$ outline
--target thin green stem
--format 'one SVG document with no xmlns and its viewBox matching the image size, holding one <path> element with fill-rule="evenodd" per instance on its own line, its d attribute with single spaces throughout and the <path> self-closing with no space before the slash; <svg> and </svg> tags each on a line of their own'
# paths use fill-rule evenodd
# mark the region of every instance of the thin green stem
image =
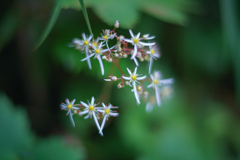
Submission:
<svg viewBox="0 0 240 160">
<path fill-rule="evenodd" d="M 90 34 L 93 35 L 90 23 L 86 9 L 86 8 L 84 4 L 83 0 L 79 0 L 82 10 L 83 14 L 87 24 Z"/>
</svg>

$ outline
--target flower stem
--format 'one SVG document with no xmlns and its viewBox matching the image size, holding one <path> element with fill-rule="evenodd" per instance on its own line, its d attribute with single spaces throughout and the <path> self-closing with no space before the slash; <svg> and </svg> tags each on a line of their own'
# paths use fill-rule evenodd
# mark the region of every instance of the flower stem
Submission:
<svg viewBox="0 0 240 160">
<path fill-rule="evenodd" d="M 82 10 L 83 14 L 87 24 L 90 34 L 93 35 L 90 23 L 86 9 L 86 8 L 84 4 L 83 0 L 79 0 Z"/>
</svg>

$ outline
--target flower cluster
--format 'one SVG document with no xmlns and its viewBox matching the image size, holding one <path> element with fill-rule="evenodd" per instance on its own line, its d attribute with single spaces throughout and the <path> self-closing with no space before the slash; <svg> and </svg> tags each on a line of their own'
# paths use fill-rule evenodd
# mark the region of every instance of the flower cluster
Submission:
<svg viewBox="0 0 240 160">
<path fill-rule="evenodd" d="M 117 20 L 115 24 L 113 30 L 107 29 L 103 30 L 99 37 L 95 39 L 93 35 L 87 36 L 84 32 L 82 35 L 82 39 L 75 38 L 73 41 L 73 46 L 78 50 L 85 54 L 85 57 L 80 61 L 87 61 L 90 70 L 92 69 L 91 62 L 91 58 L 93 57 L 99 61 L 99 63 L 102 75 L 104 75 L 104 69 L 103 60 L 112 63 L 118 68 L 122 75 L 120 78 L 114 75 L 109 76 L 109 79 L 103 79 L 106 81 L 120 81 L 117 85 L 118 88 L 122 88 L 126 86 L 124 85 L 131 87 L 131 92 L 133 92 L 138 106 L 142 98 L 146 103 L 146 111 L 151 112 L 155 103 L 160 107 L 162 103 L 162 99 L 166 99 L 168 97 L 172 94 L 172 89 L 171 85 L 174 83 L 174 79 L 162 79 L 161 71 L 155 71 L 152 73 L 153 60 L 157 60 L 160 56 L 159 47 L 152 41 L 155 37 L 148 34 L 141 35 L 140 31 L 136 36 L 129 28 L 130 38 L 126 38 L 122 35 L 118 35 L 115 30 L 119 27 L 119 23 Z M 71 121 L 74 127 L 75 126 L 73 118 L 73 114 L 83 115 L 87 115 L 83 118 L 93 118 L 97 127 L 99 131 L 99 134 L 103 135 L 102 131 L 104 127 L 106 120 L 111 116 L 118 116 L 117 112 L 111 110 L 117 108 L 111 105 L 112 104 L 106 105 L 104 103 L 99 107 L 95 102 L 94 96 L 91 101 L 87 103 L 80 101 L 80 104 L 74 104 L 75 100 L 72 101 L 66 100 L 66 104 L 62 103 L 60 107 L 64 110 L 67 110 L 67 115 L 69 115 Z M 132 72 L 126 65 L 127 74 L 125 74 L 119 65 L 119 59 L 128 57 L 134 62 L 136 66 Z M 143 75 L 138 73 L 139 61 L 145 61 L 149 62 L 148 72 L 149 78 L 145 75 Z M 101 126 L 98 121 L 101 117 L 103 118 Z M 146 87 L 143 85 L 147 83 Z M 112 46 L 109 44 L 114 44 Z"/>
<path fill-rule="evenodd" d="M 102 107 L 98 107 L 98 104 L 95 103 L 95 99 L 96 98 L 92 97 L 91 102 L 86 103 L 82 101 L 80 101 L 80 104 L 73 104 L 75 103 L 75 99 L 72 101 L 71 102 L 67 99 L 66 98 L 66 103 L 62 103 L 60 106 L 62 110 L 67 110 L 67 114 L 65 115 L 69 115 L 72 125 L 75 126 L 74 119 L 73 121 L 73 116 L 74 114 L 83 115 L 87 115 L 83 118 L 85 119 L 89 118 L 92 119 L 92 116 L 98 129 L 100 134 L 103 136 L 103 132 L 102 132 L 105 125 L 106 121 L 110 116 L 114 116 L 114 117 L 119 115 L 117 112 L 112 110 L 118 108 L 117 106 L 113 106 L 112 104 L 107 105 L 107 106 L 103 103 L 102 102 Z M 103 118 L 103 120 L 100 127 L 98 120 L 98 118 L 99 120 L 102 116 Z"/>
<path fill-rule="evenodd" d="M 74 46 L 79 50 L 85 53 L 85 57 L 80 61 L 87 61 L 89 68 L 92 69 L 90 60 L 93 56 L 95 60 L 98 59 L 100 66 L 102 75 L 104 75 L 104 69 L 103 60 L 110 62 L 112 62 L 116 59 L 123 58 L 127 58 L 130 54 L 130 59 L 134 61 L 137 67 L 139 64 L 138 59 L 141 61 L 149 61 L 149 73 L 151 72 L 152 64 L 154 59 L 160 58 L 160 53 L 157 46 L 155 42 L 149 42 L 156 37 L 146 34 L 140 37 L 140 32 L 135 36 L 131 29 L 129 31 L 131 38 L 126 38 L 122 35 L 117 35 L 115 29 L 119 27 L 119 23 L 117 21 L 113 30 L 106 29 L 100 34 L 102 35 L 94 40 L 93 35 L 87 36 L 84 32 L 82 35 L 82 39 L 75 38 L 73 41 Z M 115 42 L 116 40 L 116 44 L 110 47 L 109 44 L 110 41 Z"/>
</svg>

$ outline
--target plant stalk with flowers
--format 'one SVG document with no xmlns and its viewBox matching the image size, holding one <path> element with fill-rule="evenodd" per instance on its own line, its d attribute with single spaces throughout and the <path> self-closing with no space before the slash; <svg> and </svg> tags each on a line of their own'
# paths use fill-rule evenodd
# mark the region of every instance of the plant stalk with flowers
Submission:
<svg viewBox="0 0 240 160">
<path fill-rule="evenodd" d="M 140 31 L 136 36 L 130 28 L 129 30 L 130 38 L 125 38 L 125 36 L 117 34 L 116 30 L 119 26 L 119 22 L 117 20 L 112 30 L 108 29 L 103 30 L 99 37 L 94 38 L 92 34 L 88 36 L 84 33 L 82 35 L 82 39 L 76 38 L 72 41 L 74 47 L 85 55 L 80 61 L 87 61 L 90 70 L 91 68 L 92 70 L 91 63 L 94 63 L 94 59 L 98 59 L 102 75 L 104 76 L 105 73 L 104 68 L 104 61 L 112 63 L 119 71 L 122 75 L 120 78 L 115 75 L 109 75 L 110 79 L 103 79 L 106 81 L 120 81 L 117 85 L 118 88 L 122 88 L 128 85 L 131 89 L 129 91 L 134 93 L 137 105 L 141 104 L 141 100 L 146 101 L 146 111 L 150 112 L 155 104 L 161 106 L 163 98 L 169 97 L 170 91 L 165 91 L 166 89 L 171 90 L 171 86 L 174 82 L 174 79 L 161 79 L 162 77 L 160 71 L 154 70 L 154 73 L 152 74 L 153 61 L 160 58 L 160 53 L 159 48 L 153 40 L 156 36 L 149 36 L 149 34 L 144 34 L 142 37 Z M 94 117 L 93 118 L 98 130 L 100 135 L 103 135 L 103 129 L 105 125 L 107 119 L 111 116 L 118 116 L 119 114 L 111 110 L 119 107 L 114 107 L 110 104 L 106 106 L 104 102 L 102 102 L 102 106 L 97 105 L 100 103 L 95 103 L 95 99 L 96 98 L 92 97 L 91 102 L 86 103 L 80 100 L 80 104 L 74 104 L 75 100 L 70 103 L 68 99 L 66 102 L 68 104 L 62 104 L 61 108 L 68 111 L 67 113 L 70 117 L 71 123 L 75 126 L 73 119 L 73 115 L 77 114 L 81 116 L 86 114 L 85 119 Z M 126 69 L 122 69 L 119 64 L 119 60 L 128 58 L 129 56 L 136 66 L 132 72 L 126 65 Z M 148 68 L 149 79 L 147 76 L 137 72 L 140 65 L 138 61 L 146 61 L 149 63 Z M 110 41 L 117 42 L 113 45 L 109 47 Z M 101 126 L 99 123 L 99 119 L 103 118 Z M 128 74 L 125 74 L 124 70 L 127 70 Z M 145 82 L 149 84 L 144 87 Z M 91 62 L 90 60 L 93 56 L 93 61 Z M 87 21 L 89 26 L 90 27 L 89 21 Z M 87 15 L 86 13 L 83 15 Z M 72 107 L 77 106 L 79 107 Z"/>
</svg>

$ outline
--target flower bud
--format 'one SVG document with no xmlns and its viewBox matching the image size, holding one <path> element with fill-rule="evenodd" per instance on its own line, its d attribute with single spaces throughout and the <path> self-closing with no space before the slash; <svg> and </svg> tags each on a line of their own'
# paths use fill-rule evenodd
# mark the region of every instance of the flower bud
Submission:
<svg viewBox="0 0 240 160">
<path fill-rule="evenodd" d="M 102 55 L 102 59 L 105 60 L 108 58 L 104 55 L 103 57 Z"/>
<path fill-rule="evenodd" d="M 124 87 L 124 86 L 121 81 L 117 86 L 119 89 Z"/>
<path fill-rule="evenodd" d="M 117 79 L 117 77 L 116 76 L 112 76 L 111 79 L 112 81 L 116 81 Z"/>
<path fill-rule="evenodd" d="M 117 28 L 119 28 L 119 24 L 118 19 L 115 23 L 114 27 Z"/>
<path fill-rule="evenodd" d="M 112 62 L 112 58 L 110 56 L 108 59 L 108 62 Z"/>
<path fill-rule="evenodd" d="M 123 35 L 120 35 L 119 37 L 120 43 L 125 37 Z"/>
</svg>

